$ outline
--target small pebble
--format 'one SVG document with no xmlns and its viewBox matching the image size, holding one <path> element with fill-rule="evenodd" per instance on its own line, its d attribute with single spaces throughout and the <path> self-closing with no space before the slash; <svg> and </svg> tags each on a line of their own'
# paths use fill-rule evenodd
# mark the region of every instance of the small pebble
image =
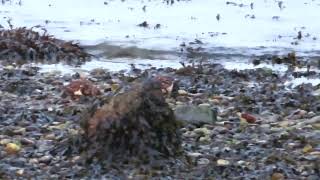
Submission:
<svg viewBox="0 0 320 180">
<path fill-rule="evenodd" d="M 52 157 L 53 156 L 47 155 L 42 157 L 39 159 L 40 164 L 41 163 L 49 163 L 51 161 Z"/>
<path fill-rule="evenodd" d="M 200 165 L 208 165 L 210 162 L 210 160 L 206 158 L 200 158 L 199 160 L 198 158 L 197 164 Z"/>
<path fill-rule="evenodd" d="M 178 94 L 181 95 L 188 95 L 188 92 L 184 90 L 178 90 Z"/>
<path fill-rule="evenodd" d="M 228 166 L 230 163 L 228 160 L 220 159 L 218 160 L 217 161 L 217 165 L 220 166 Z"/>
<path fill-rule="evenodd" d="M 211 140 L 209 136 L 203 136 L 205 137 L 200 137 L 199 140 L 199 142 L 206 143 L 206 142 L 210 142 L 210 140 Z"/>
</svg>

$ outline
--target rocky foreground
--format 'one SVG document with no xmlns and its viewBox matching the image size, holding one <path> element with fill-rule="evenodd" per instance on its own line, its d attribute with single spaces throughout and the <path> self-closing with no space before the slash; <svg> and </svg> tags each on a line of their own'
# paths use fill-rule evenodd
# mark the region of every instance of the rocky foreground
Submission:
<svg viewBox="0 0 320 180">
<path fill-rule="evenodd" d="M 71 75 L 62 75 L 58 72 L 48 73 L 39 73 L 38 68 L 27 66 L 21 68 L 10 66 L 2 66 L 0 72 L 0 179 L 199 179 L 302 179 L 315 180 L 320 178 L 320 117 L 319 88 L 306 84 L 295 87 L 288 87 L 283 84 L 293 72 L 278 74 L 269 69 L 260 69 L 236 71 L 228 71 L 218 64 L 209 63 L 195 66 L 188 66 L 177 70 L 169 68 L 163 69 L 150 68 L 144 71 L 135 68 L 128 74 L 112 73 L 102 69 L 97 69 L 84 76 L 76 73 Z M 170 146 L 176 140 L 170 139 L 158 141 L 164 148 L 167 141 L 171 152 L 176 152 L 179 148 L 179 153 L 168 153 L 157 157 L 155 161 L 142 161 L 138 158 L 129 160 L 126 154 L 117 157 L 117 161 L 112 160 L 112 154 L 104 154 L 103 158 L 88 157 L 95 144 L 83 144 L 83 136 L 90 131 L 94 134 L 98 132 L 85 128 L 88 119 L 97 116 L 97 109 L 103 107 L 108 108 L 110 102 L 125 104 L 129 107 L 119 107 L 119 113 L 113 116 L 107 110 L 98 112 L 104 117 L 107 113 L 116 118 L 122 117 L 121 112 L 135 112 L 134 117 L 141 117 L 141 124 L 134 128 L 148 127 L 148 116 L 156 121 L 160 114 L 150 115 L 154 112 L 162 113 L 158 105 L 152 106 L 156 102 L 164 102 L 169 109 L 162 112 L 173 112 L 168 117 L 172 117 L 180 126 L 172 125 L 157 132 L 154 140 L 142 141 L 157 149 L 155 142 L 159 139 L 158 135 L 169 132 L 171 127 L 178 127 L 176 136 L 181 141 L 179 146 Z M 150 96 L 150 89 L 140 89 L 141 93 L 145 90 L 146 96 L 164 98 L 158 101 L 149 101 L 141 100 L 139 104 L 121 97 L 121 95 L 132 91 L 132 87 L 138 86 L 150 78 L 160 81 L 160 90 Z M 115 154 L 119 143 L 107 143 Z M 152 107 L 145 114 L 142 102 L 148 102 L 146 107 Z M 92 126 L 107 130 L 109 126 Z M 103 156 L 103 151 L 93 155 Z M 135 98 L 139 95 L 127 96 Z M 107 133 L 101 137 L 109 137 Z"/>
</svg>

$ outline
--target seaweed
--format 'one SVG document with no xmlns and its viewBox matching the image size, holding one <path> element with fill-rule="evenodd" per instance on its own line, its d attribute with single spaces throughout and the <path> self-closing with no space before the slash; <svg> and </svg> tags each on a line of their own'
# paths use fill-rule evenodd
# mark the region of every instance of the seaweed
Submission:
<svg viewBox="0 0 320 180">
<path fill-rule="evenodd" d="M 89 162 L 94 159 L 111 162 L 138 162 L 142 164 L 150 163 L 154 160 L 178 155 L 182 152 L 180 145 L 179 123 L 176 120 L 173 112 L 165 101 L 161 87 L 161 81 L 157 78 L 152 78 L 140 83 L 134 83 L 130 89 L 123 93 L 114 96 L 110 101 L 99 108 L 93 108 L 94 113 L 90 113 L 90 118 L 83 119 L 82 126 L 84 132 L 81 138 L 81 144 L 80 151 L 85 152 L 86 158 Z"/>
<path fill-rule="evenodd" d="M 1 29 L 0 32 L 0 58 L 2 63 L 9 64 L 15 64 L 19 65 L 32 62 L 38 62 L 53 63 L 64 62 L 68 64 L 77 65 L 81 64 L 90 59 L 91 56 L 87 53 L 77 44 L 70 41 L 64 41 L 56 38 L 51 35 L 47 34 L 47 30 L 43 28 L 41 29 L 45 32 L 40 33 L 32 29 L 36 28 L 34 27 L 30 28 L 22 27 L 21 28 Z"/>
</svg>

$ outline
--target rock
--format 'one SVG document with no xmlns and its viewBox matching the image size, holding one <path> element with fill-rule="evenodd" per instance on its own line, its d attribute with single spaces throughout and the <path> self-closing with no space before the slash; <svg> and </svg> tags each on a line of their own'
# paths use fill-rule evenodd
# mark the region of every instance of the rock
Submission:
<svg viewBox="0 0 320 180">
<path fill-rule="evenodd" d="M 26 128 L 20 128 L 16 129 L 12 132 L 17 135 L 21 135 L 25 133 L 26 132 Z"/>
<path fill-rule="evenodd" d="M 127 89 L 123 92 L 111 98 L 109 102 L 98 109 L 93 109 L 87 114 L 83 116 L 81 125 L 84 131 L 80 138 L 85 142 L 79 145 L 82 150 L 88 153 L 86 158 L 96 158 L 101 159 L 110 158 L 116 162 L 123 160 L 128 161 L 133 158 L 147 161 L 152 156 L 172 156 L 181 153 L 180 138 L 180 133 L 178 132 L 179 122 L 176 121 L 172 110 L 166 102 L 161 87 L 161 82 L 157 79 L 150 78 L 142 83 L 133 83 L 131 87 Z"/>
<path fill-rule="evenodd" d="M 281 173 L 273 173 L 271 177 L 271 180 L 284 180 L 285 178 L 283 174 Z"/>
<path fill-rule="evenodd" d="M 311 94 L 314 96 L 320 96 L 320 89 L 318 89 L 316 90 Z"/>
<path fill-rule="evenodd" d="M 39 162 L 42 163 L 46 163 L 47 164 L 51 161 L 52 157 L 51 155 L 46 155 L 44 156 L 40 158 L 39 157 Z"/>
<path fill-rule="evenodd" d="M 177 107 L 179 105 L 184 105 L 186 104 L 180 101 L 177 101 L 176 103 Z"/>
<path fill-rule="evenodd" d="M 24 169 L 20 169 L 16 171 L 16 173 L 18 176 L 22 176 L 24 173 Z"/>
<path fill-rule="evenodd" d="M 294 126 L 292 127 L 298 128 L 302 128 L 308 125 L 312 125 L 315 124 L 320 123 L 320 116 L 316 116 L 310 119 L 304 120 L 303 121 L 298 123 Z"/>
<path fill-rule="evenodd" d="M 211 139 L 210 136 L 203 136 L 205 137 L 201 137 L 199 138 L 199 142 L 203 143 L 207 143 L 210 142 Z"/>
<path fill-rule="evenodd" d="M 184 95 L 188 95 L 188 92 L 184 90 L 178 90 L 178 94 L 184 96 Z"/>
<path fill-rule="evenodd" d="M 220 166 L 226 166 L 230 165 L 230 162 L 228 160 L 220 159 L 218 160 L 217 161 L 217 165 Z"/>
<path fill-rule="evenodd" d="M 309 144 L 308 144 L 305 146 L 304 147 L 302 151 L 304 153 L 308 153 L 312 151 L 313 149 L 313 147 Z"/>
<path fill-rule="evenodd" d="M 21 148 L 18 144 L 12 143 L 8 143 L 7 145 L 6 143 L 5 151 L 9 154 L 14 154 L 18 153 L 21 149 Z"/>
<path fill-rule="evenodd" d="M 320 151 L 316 151 L 308 153 L 311 155 L 315 155 L 319 157 L 320 159 Z"/>
<path fill-rule="evenodd" d="M 49 140 L 55 140 L 56 138 L 55 134 L 54 133 L 50 133 L 50 134 L 45 135 L 44 139 Z"/>
<path fill-rule="evenodd" d="M 307 113 L 307 117 L 310 118 L 314 118 L 312 117 L 316 116 L 316 113 L 312 111 L 311 111 Z"/>
<path fill-rule="evenodd" d="M 288 143 L 288 147 L 292 149 L 295 148 L 297 148 L 302 145 L 301 144 L 300 142 L 291 142 L 293 143 Z"/>
<path fill-rule="evenodd" d="M 187 138 L 195 138 L 199 136 L 200 135 L 198 135 L 194 132 L 192 131 L 188 131 L 184 133 L 183 132 L 183 136 Z"/>
<path fill-rule="evenodd" d="M 228 132 L 228 129 L 225 127 L 220 126 L 217 126 L 213 129 L 212 133 L 215 133 L 224 134 Z"/>
<path fill-rule="evenodd" d="M 261 131 L 267 134 L 270 133 L 270 128 L 272 127 L 268 124 L 262 124 L 260 127 Z"/>
<path fill-rule="evenodd" d="M 33 145 L 36 143 L 32 140 L 27 138 L 23 138 L 19 141 L 24 145 Z"/>
<path fill-rule="evenodd" d="M 114 92 L 118 91 L 120 88 L 120 84 L 116 83 L 112 83 L 114 84 L 111 84 L 111 91 Z"/>
<path fill-rule="evenodd" d="M 76 156 L 72 158 L 72 162 L 74 163 L 78 162 L 81 158 L 81 156 Z"/>
<path fill-rule="evenodd" d="M 39 163 L 38 159 L 34 158 L 31 158 L 31 160 L 30 158 L 28 162 L 32 164 L 38 164 Z"/>
<path fill-rule="evenodd" d="M 309 175 L 307 178 L 307 180 L 318 180 L 319 178 L 319 176 L 317 175 Z"/>
<path fill-rule="evenodd" d="M 197 152 L 192 153 L 190 152 L 186 154 L 190 157 L 198 157 L 202 156 L 202 154 Z"/>
<path fill-rule="evenodd" d="M 240 167 L 241 166 L 246 164 L 246 161 L 240 160 L 241 161 L 237 161 L 237 163 Z"/>
<path fill-rule="evenodd" d="M 177 70 L 176 73 L 176 74 L 181 75 L 187 76 L 190 75 L 194 74 L 196 70 L 194 67 L 188 66 L 187 67 L 183 67 Z"/>
<path fill-rule="evenodd" d="M 51 140 L 39 140 L 38 142 L 37 140 L 36 146 L 38 147 L 38 151 L 39 153 L 43 153 L 50 150 L 55 146 L 53 145 Z"/>
<path fill-rule="evenodd" d="M 198 158 L 197 164 L 200 165 L 208 165 L 210 162 L 210 160 L 206 158 L 200 158 L 199 160 Z"/>
<path fill-rule="evenodd" d="M 13 70 L 15 67 L 11 65 L 7 65 L 9 66 L 5 66 L 4 69 L 9 70 Z"/>
<path fill-rule="evenodd" d="M 199 106 L 189 105 L 178 105 L 174 111 L 174 112 L 176 119 L 184 124 L 188 124 L 189 123 L 197 125 L 206 124 L 211 124 L 217 121 L 217 111 L 211 108 L 210 106 L 201 104 Z"/>
<path fill-rule="evenodd" d="M 293 112 L 287 117 L 285 118 L 292 120 L 302 119 L 307 113 L 307 111 L 299 109 L 298 109 Z"/>
<path fill-rule="evenodd" d="M 187 156 L 188 158 L 190 163 L 195 164 L 197 163 L 197 160 L 203 155 L 200 153 L 196 153 L 198 152 L 193 153 L 189 152 L 188 154 L 187 152 Z"/>
<path fill-rule="evenodd" d="M 211 135 L 211 131 L 209 129 L 205 128 L 197 128 L 193 130 L 193 131 L 201 136 L 207 136 Z"/>
<path fill-rule="evenodd" d="M 9 139 L 3 139 L 1 140 L 0 141 L 0 145 L 5 145 L 11 142 L 11 140 Z"/>
<path fill-rule="evenodd" d="M 287 128 L 287 127 L 292 125 L 294 122 L 291 122 L 287 120 L 286 120 L 279 122 L 278 125 L 283 128 Z"/>
<path fill-rule="evenodd" d="M 209 101 L 210 103 L 218 105 L 219 104 L 222 102 L 222 99 L 214 98 L 213 99 L 209 99 Z"/>
</svg>

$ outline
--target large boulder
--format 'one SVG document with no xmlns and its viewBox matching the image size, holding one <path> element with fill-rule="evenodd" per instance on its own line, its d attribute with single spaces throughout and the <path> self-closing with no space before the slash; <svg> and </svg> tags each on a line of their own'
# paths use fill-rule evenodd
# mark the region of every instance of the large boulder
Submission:
<svg viewBox="0 0 320 180">
<path fill-rule="evenodd" d="M 162 156 L 166 157 L 176 155 L 181 152 L 180 143 L 180 136 L 178 132 L 179 123 L 175 119 L 174 113 L 166 102 L 161 89 L 161 83 L 157 78 L 153 78 L 141 83 L 135 83 L 130 89 L 125 92 L 115 96 L 106 104 L 96 110 L 90 118 L 85 119 L 82 126 L 85 132 L 83 136 L 83 151 L 87 152 L 88 158 L 106 159 L 119 161 L 123 160 L 127 162 L 132 159 L 139 160 L 143 160 L 143 162 L 147 162 L 152 159 Z"/>
</svg>

